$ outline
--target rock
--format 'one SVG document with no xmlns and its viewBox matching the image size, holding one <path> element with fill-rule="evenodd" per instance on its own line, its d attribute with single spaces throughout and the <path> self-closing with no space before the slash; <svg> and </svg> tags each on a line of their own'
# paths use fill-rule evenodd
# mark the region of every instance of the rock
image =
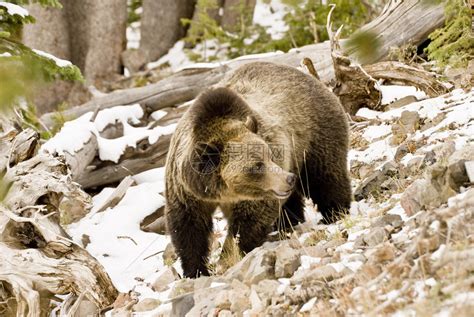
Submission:
<svg viewBox="0 0 474 317">
<path fill-rule="evenodd" d="M 377 227 L 385 228 L 388 225 L 393 226 L 391 227 L 397 228 L 401 227 L 403 225 L 403 221 L 400 215 L 392 214 L 386 214 L 386 215 L 379 217 L 373 222 L 371 226 L 372 228 Z"/>
<path fill-rule="evenodd" d="M 145 298 L 133 306 L 133 311 L 136 312 L 143 312 L 150 311 L 158 307 L 161 303 L 162 302 L 158 299 L 150 298 Z"/>
<path fill-rule="evenodd" d="M 229 310 L 222 310 L 220 311 L 219 312 L 218 317 L 232 317 L 233 315 L 231 311 Z"/>
<path fill-rule="evenodd" d="M 312 257 L 319 258 L 321 258 L 327 256 L 326 248 L 325 247 L 320 245 L 318 245 L 314 246 L 306 247 L 305 250 L 307 254 L 308 255 Z"/>
<path fill-rule="evenodd" d="M 165 267 L 165 268 L 161 270 L 155 279 L 151 283 L 153 290 L 158 291 L 156 292 L 161 292 L 169 288 L 169 284 L 173 282 L 179 278 L 178 274 L 176 271 L 173 267 Z"/>
<path fill-rule="evenodd" d="M 231 303 L 229 297 L 229 292 L 231 291 L 226 290 L 222 290 L 224 291 L 219 292 L 216 297 L 214 301 L 215 302 L 216 308 L 227 310 L 225 309 L 230 309 Z"/>
<path fill-rule="evenodd" d="M 396 250 L 396 248 L 391 244 L 387 242 L 373 249 L 369 249 L 366 253 L 366 255 L 369 260 L 369 262 L 374 263 L 378 263 L 383 261 L 387 261 L 391 260 L 395 258 Z"/>
<path fill-rule="evenodd" d="M 194 302 L 193 294 L 189 294 L 184 296 L 176 298 L 177 299 L 172 300 L 172 307 L 171 316 L 185 316 L 193 307 L 195 303 Z"/>
<path fill-rule="evenodd" d="M 214 312 L 216 308 L 216 302 L 215 300 L 217 297 L 223 290 L 221 287 L 210 288 L 210 287 L 199 288 L 195 287 L 193 298 L 194 302 L 194 306 L 191 309 L 187 314 L 189 316 L 206 316 L 210 314 L 213 316 L 215 315 L 211 312 Z"/>
<path fill-rule="evenodd" d="M 369 232 L 369 233 L 364 235 L 364 242 L 370 247 L 376 246 L 377 245 L 383 242 L 387 236 L 387 232 L 383 228 L 379 227 L 376 227 Z"/>
<path fill-rule="evenodd" d="M 321 266 L 311 270 L 307 271 L 299 271 L 290 279 L 291 283 L 297 285 L 302 283 L 306 281 L 310 281 L 319 280 L 330 281 L 342 275 L 337 272 L 335 268 L 329 264 L 327 265 Z"/>
<path fill-rule="evenodd" d="M 275 273 L 274 268 L 276 260 L 276 254 L 274 250 L 281 242 L 273 242 L 269 243 L 267 242 L 262 246 L 253 250 L 245 256 L 242 260 L 227 271 L 223 277 L 228 280 L 238 279 L 238 280 L 242 281 L 248 285 L 255 284 L 262 280 L 266 279 L 275 278 Z"/>
<path fill-rule="evenodd" d="M 358 186 L 354 192 L 354 197 L 356 201 L 362 200 L 383 190 L 391 187 L 392 178 L 398 174 L 398 168 L 396 162 L 386 162 L 379 171 L 378 169 L 372 173 Z M 388 181 L 390 183 L 384 183 Z M 384 184 L 384 186 L 381 185 Z"/>
<path fill-rule="evenodd" d="M 448 162 L 449 183 L 454 190 L 459 191 L 459 187 L 470 181 L 465 165 L 466 161 L 471 161 L 474 157 L 474 145 L 467 145 L 460 150 L 456 151 L 449 157 Z"/>
<path fill-rule="evenodd" d="M 250 297 L 250 290 L 248 286 L 237 280 L 233 280 L 231 284 L 232 289 L 229 292 L 229 299 L 231 303 L 230 310 L 235 313 L 241 313 L 250 308 L 251 306 L 250 300 L 249 295 Z"/>
<path fill-rule="evenodd" d="M 143 68 L 147 62 L 148 58 L 148 57 L 145 51 L 138 49 L 127 49 L 121 53 L 121 57 L 123 65 L 128 69 L 131 74 L 133 74 L 143 69 Z"/>
<path fill-rule="evenodd" d="M 431 182 L 425 179 L 418 179 L 413 182 L 405 191 L 402 195 L 400 201 L 401 206 L 405 211 L 408 216 L 410 216 L 416 213 L 426 206 L 432 204 L 440 204 L 441 202 L 439 198 L 438 192 Z"/>
<path fill-rule="evenodd" d="M 260 299 L 264 304 L 266 306 L 270 305 L 272 297 L 273 297 L 277 296 L 278 292 L 278 290 L 281 284 L 278 281 L 274 280 L 262 280 L 264 281 L 260 281 L 257 285 L 253 285 L 251 286 L 251 290 L 255 290 L 259 296 Z"/>
<path fill-rule="evenodd" d="M 275 271 L 275 278 L 291 277 L 296 270 L 297 270 L 301 263 L 300 258 L 300 252 L 293 249 L 287 244 L 283 244 L 275 249 L 276 254 Z"/>
<path fill-rule="evenodd" d="M 392 136 L 389 142 L 393 145 L 397 145 L 402 143 L 406 139 L 408 134 L 414 133 L 419 127 L 419 123 L 420 117 L 418 113 L 413 111 L 408 111 L 404 110 L 396 123 L 392 125 Z"/>
<path fill-rule="evenodd" d="M 170 266 L 176 261 L 178 257 L 175 251 L 175 249 L 172 243 L 168 243 L 168 244 L 165 248 L 165 249 L 163 253 L 163 263 L 168 266 Z"/>
<path fill-rule="evenodd" d="M 179 296 L 185 294 L 190 293 L 194 291 L 194 281 L 196 280 L 190 279 L 182 279 L 177 281 L 174 285 L 172 289 L 169 297 L 171 298 Z"/>
<path fill-rule="evenodd" d="M 419 112 L 411 111 L 403 111 L 400 118 L 399 118 L 398 122 L 404 129 L 406 133 L 414 133 L 419 127 L 419 123 L 420 117 L 418 113 Z"/>
<path fill-rule="evenodd" d="M 258 313 L 262 311 L 265 307 L 264 304 L 257 293 L 253 288 L 250 293 L 250 300 L 252 311 L 252 313 Z"/>
<path fill-rule="evenodd" d="M 466 161 L 465 164 L 466 173 L 468 176 L 470 182 L 473 183 L 474 183 L 474 161 Z"/>
<path fill-rule="evenodd" d="M 439 161 L 443 161 L 452 155 L 455 151 L 455 144 L 453 141 L 449 141 L 434 147 L 433 149 L 425 154 L 424 162 L 428 164 L 429 165 L 431 165 Z"/>
<path fill-rule="evenodd" d="M 404 106 L 418 101 L 418 100 L 415 96 L 409 95 L 410 96 L 406 96 L 393 102 L 386 107 L 386 110 L 391 110 L 400 108 Z"/>
</svg>

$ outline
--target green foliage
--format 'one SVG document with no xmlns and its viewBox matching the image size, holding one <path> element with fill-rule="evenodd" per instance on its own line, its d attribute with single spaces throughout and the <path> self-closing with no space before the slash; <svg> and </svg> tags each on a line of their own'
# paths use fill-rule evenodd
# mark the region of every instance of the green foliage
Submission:
<svg viewBox="0 0 474 317">
<path fill-rule="evenodd" d="M 209 11 L 218 9 L 217 0 L 198 0 L 196 6 L 197 17 L 194 20 L 190 19 L 181 19 L 182 24 L 189 27 L 185 41 L 194 45 L 208 40 L 215 39 L 222 43 L 226 38 L 225 33 L 216 20 L 209 15 Z"/>
<path fill-rule="evenodd" d="M 293 12 L 289 13 L 284 17 L 289 29 L 287 36 L 293 36 L 293 45 L 300 46 L 315 43 L 322 42 L 329 39 L 326 29 L 326 23 L 328 14 L 331 8 L 329 4 L 335 4 L 336 8 L 332 14 L 332 24 L 337 27 L 344 25 L 341 36 L 343 38 L 351 34 L 368 20 L 367 8 L 362 0 L 338 0 L 328 1 L 328 5 L 323 5 L 320 0 L 310 0 L 306 1 L 296 0 L 287 0 L 286 2 L 291 5 Z"/>
<path fill-rule="evenodd" d="M 142 4 L 143 0 L 129 0 L 127 5 L 128 11 L 128 21 L 127 19 L 128 24 L 131 24 L 140 20 L 141 18 L 141 16 L 139 12 L 138 13 L 138 9 L 142 7 Z"/>
<path fill-rule="evenodd" d="M 347 53 L 350 53 L 355 55 L 359 62 L 363 64 L 368 63 L 374 60 L 376 56 L 377 52 L 377 48 L 380 47 L 380 42 L 378 38 L 376 33 L 371 32 L 367 31 L 360 31 L 353 34 L 348 40 L 345 45 L 345 49 Z"/>
<path fill-rule="evenodd" d="M 469 61 L 474 57 L 474 41 L 471 29 L 471 14 L 470 10 L 463 0 L 448 0 L 445 5 L 445 27 L 436 30 L 429 35 L 431 42 L 425 50 L 429 59 L 437 61 L 440 66 L 450 65 L 454 67 L 465 67 Z"/>
<path fill-rule="evenodd" d="M 209 13 L 218 9 L 217 0 L 198 0 L 198 18 L 193 20 L 185 19 L 181 21 L 186 25 L 191 25 L 185 41 L 194 45 L 211 40 L 215 40 L 223 46 L 228 47 L 227 56 L 233 58 L 244 55 L 273 51 L 288 51 L 289 49 L 327 40 L 328 36 L 325 28 L 327 15 L 330 9 L 329 4 L 337 4 L 332 16 L 333 24 L 338 26 L 344 24 L 342 36 L 347 36 L 368 20 L 368 11 L 362 0 L 334 0 L 325 5 L 319 0 L 282 0 L 288 6 L 289 10 L 284 19 L 289 29 L 281 39 L 273 39 L 263 26 L 256 24 L 252 24 L 252 13 L 243 1 L 235 7 L 240 17 L 240 21 L 232 32 L 223 30 L 217 21 L 211 17 Z M 210 61 L 216 56 L 210 56 L 206 53 L 202 56 L 190 51 L 189 57 L 196 61 Z"/>
<path fill-rule="evenodd" d="M 62 8 L 62 6 L 59 0 L 8 0 L 5 2 L 8 2 L 20 5 L 25 5 L 34 3 L 38 3 L 45 7 L 49 7 Z"/>
<path fill-rule="evenodd" d="M 18 103 L 18 97 L 28 97 L 32 90 L 42 83 L 58 79 L 74 81 L 77 80 L 82 81 L 83 79 L 79 69 L 73 65 L 62 67 L 58 66 L 54 60 L 44 56 L 39 55 L 28 47 L 18 42 L 20 30 L 24 24 L 34 22 L 34 18 L 28 15 L 24 17 L 18 14 L 10 15 L 5 7 L 0 6 L 0 110 L 10 108 Z M 38 2 L 43 5 L 47 5 L 60 7 L 60 3 L 55 0 L 41 0 L 39 1 L 16 1 L 14 2 L 24 4 L 32 2 Z"/>
</svg>

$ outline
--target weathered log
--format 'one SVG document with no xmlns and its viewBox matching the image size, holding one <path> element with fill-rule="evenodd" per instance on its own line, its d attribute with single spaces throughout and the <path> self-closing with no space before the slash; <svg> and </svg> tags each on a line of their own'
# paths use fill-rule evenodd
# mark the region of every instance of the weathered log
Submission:
<svg viewBox="0 0 474 317">
<path fill-rule="evenodd" d="M 89 169 L 82 173 L 76 181 L 84 188 L 94 187 L 117 182 L 129 175 L 133 175 L 150 169 L 164 166 L 171 136 L 172 135 L 165 135 L 160 137 L 158 141 L 153 144 L 149 144 L 147 138 L 138 143 L 136 149 L 130 152 L 127 158 L 123 159 L 117 164 L 111 164 L 111 162 L 104 163 L 102 166 L 98 166 L 94 169 Z"/>
<path fill-rule="evenodd" d="M 366 60 L 366 65 L 380 61 L 388 60 L 388 54 L 391 48 L 399 47 L 405 44 L 410 43 L 417 46 L 425 41 L 427 37 L 433 30 L 442 26 L 444 22 L 444 3 L 441 1 L 434 5 L 433 1 L 417 0 L 391 0 L 386 6 L 380 16 L 362 27 L 360 31 L 369 32 L 376 35 L 380 46 L 374 49 L 374 53 L 372 57 Z M 352 56 L 353 51 L 348 51 Z"/>
<path fill-rule="evenodd" d="M 429 97 L 435 97 L 448 92 L 448 90 L 444 84 L 437 80 L 434 74 L 424 70 L 398 62 L 390 61 L 385 62 L 381 62 L 374 64 L 364 66 L 364 70 L 372 77 L 376 79 L 382 79 L 386 83 L 413 86 L 425 92 Z"/>
<path fill-rule="evenodd" d="M 117 292 L 110 279 L 99 262 L 71 240 L 60 225 L 60 221 L 72 220 L 76 216 L 85 214 L 90 208 L 90 198 L 67 174 L 67 169 L 64 163 L 48 154 L 36 154 L 36 144 L 39 136 L 28 129 L 20 133 L 13 130 L 2 136 L 2 147 L 0 147 L 0 157 L 7 159 L 1 161 L 0 170 L 7 170 L 1 181 L 12 184 L 0 204 L 0 282 L 3 290 L 0 294 L 0 310 L 20 316 L 37 316 L 44 315 L 50 310 L 50 301 L 54 295 L 71 293 L 77 296 L 84 296 L 100 310 L 114 302 Z"/>
<path fill-rule="evenodd" d="M 64 111 L 63 115 L 69 118 L 76 118 L 86 113 L 95 111 L 99 107 L 100 110 L 119 105 L 124 105 L 138 103 L 144 104 L 154 111 L 181 103 L 192 99 L 204 89 L 216 83 L 223 78 L 228 69 L 225 65 L 220 67 L 211 69 L 185 70 L 151 85 L 141 87 L 115 91 L 109 94 L 97 97 L 90 101 L 80 106 Z M 49 113 L 41 116 L 41 121 L 49 128 L 54 124 L 54 120 L 55 113 Z"/>
<path fill-rule="evenodd" d="M 373 78 L 359 65 L 352 63 L 350 58 L 343 55 L 339 42 L 339 37 L 342 26 L 334 34 L 332 31 L 331 14 L 336 7 L 333 3 L 327 19 L 326 29 L 330 38 L 331 48 L 331 55 L 333 62 L 335 74 L 335 84 L 332 91 L 338 96 L 346 112 L 353 115 L 362 107 L 366 107 L 371 109 L 378 110 L 382 97 L 380 90 L 376 88 L 378 85 L 377 81 Z"/>
<path fill-rule="evenodd" d="M 120 90 L 94 99 L 80 106 L 64 111 L 64 115 L 69 118 L 75 118 L 89 111 L 94 111 L 98 104 L 102 109 L 119 105 L 135 103 L 143 103 L 156 110 L 187 101 L 193 99 L 204 89 L 218 82 L 229 71 L 249 62 L 258 61 L 265 61 L 286 64 L 297 68 L 305 56 L 312 60 L 320 77 L 324 81 L 329 81 L 334 78 L 334 73 L 329 42 L 325 42 L 294 49 L 285 54 L 260 54 L 235 59 L 213 69 L 188 69 L 149 86 Z M 426 40 L 428 34 L 441 25 L 444 20 L 443 4 L 428 5 L 422 0 L 408 0 L 404 1 L 392 1 L 386 8 L 380 16 L 360 29 L 376 34 L 381 46 L 373 49 L 377 51 L 371 63 L 386 59 L 390 48 L 401 46 L 409 42 L 417 46 Z M 48 127 L 52 127 L 54 114 L 50 113 L 42 116 L 41 120 Z M 350 58 L 354 57 L 354 52 L 350 52 Z M 340 42 L 344 47 L 344 41 Z"/>
</svg>

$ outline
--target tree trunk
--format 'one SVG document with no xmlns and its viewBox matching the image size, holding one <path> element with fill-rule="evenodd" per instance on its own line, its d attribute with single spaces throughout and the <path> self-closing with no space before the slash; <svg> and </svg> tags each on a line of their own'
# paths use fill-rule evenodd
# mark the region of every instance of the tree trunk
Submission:
<svg viewBox="0 0 474 317">
<path fill-rule="evenodd" d="M 240 23 L 248 24 L 252 22 L 253 14 L 256 4 L 256 0 L 225 0 L 223 8 L 223 15 L 221 21 L 221 25 L 225 30 L 234 31 Z"/>
<path fill-rule="evenodd" d="M 148 61 L 152 61 L 156 60 L 163 55 L 181 38 L 185 35 L 185 28 L 181 22 L 181 18 L 191 18 L 193 14 L 196 0 L 143 0 L 143 13 L 142 18 L 140 48 L 144 50 L 148 56 Z"/>
<path fill-rule="evenodd" d="M 81 1 L 69 0 L 62 0 L 63 8 L 59 9 L 42 7 L 38 5 L 31 5 L 27 8 L 37 20 L 36 24 L 26 25 L 23 31 L 23 42 L 30 47 L 42 50 L 61 58 L 69 60 L 80 68 L 86 80 L 87 85 L 94 84 L 100 87 L 100 81 L 114 75 L 122 72 L 121 54 L 125 47 L 126 41 L 125 35 L 127 14 L 126 7 L 126 0 L 107 1 L 103 0 L 85 0 Z M 55 111 L 58 104 L 64 101 L 71 104 L 83 103 L 91 97 L 84 85 L 77 83 L 72 83 L 58 80 L 39 90 L 34 100 L 40 113 Z"/>
<path fill-rule="evenodd" d="M 69 0 L 65 0 L 64 7 L 67 13 L 69 31 L 71 35 L 71 61 L 82 70 L 88 84 L 100 84 L 100 80 L 107 79 L 108 76 L 122 72 L 121 58 L 121 54 L 126 45 L 126 37 L 127 5 L 126 0 L 116 0 L 112 1 L 104 0 L 85 0 L 81 1 Z"/>
<path fill-rule="evenodd" d="M 68 60 L 71 60 L 69 41 L 69 34 L 67 30 L 67 18 L 64 10 L 55 8 L 41 6 L 37 4 L 26 6 L 30 14 L 36 18 L 36 23 L 32 24 L 26 24 L 23 29 L 23 33 L 22 40 L 24 44 L 32 48 L 41 50 L 52 54 L 60 58 Z M 55 107 L 60 103 L 68 99 L 68 96 L 72 88 L 73 83 L 58 80 L 53 83 L 47 84 L 45 89 L 39 89 L 34 97 L 34 102 L 38 107 L 38 112 L 43 113 L 55 111 Z"/>
</svg>

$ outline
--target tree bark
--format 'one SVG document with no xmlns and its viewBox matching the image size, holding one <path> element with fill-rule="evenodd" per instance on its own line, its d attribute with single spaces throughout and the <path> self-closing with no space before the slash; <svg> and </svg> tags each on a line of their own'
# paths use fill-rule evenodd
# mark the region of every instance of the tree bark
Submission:
<svg viewBox="0 0 474 317">
<path fill-rule="evenodd" d="M 71 37 L 71 61 L 82 70 L 88 84 L 99 84 L 100 80 L 107 79 L 108 76 L 122 72 L 121 55 L 126 46 L 126 38 L 127 4 L 126 0 L 116 0 L 112 1 L 104 0 L 85 0 L 81 1 L 69 0 L 64 0 L 64 8 L 67 13 L 68 26 Z"/>
<path fill-rule="evenodd" d="M 225 0 L 223 8 L 223 15 L 221 21 L 221 26 L 226 30 L 232 31 L 236 30 L 237 25 L 241 23 L 247 24 L 252 22 L 253 13 L 256 5 L 256 0 Z"/>
<path fill-rule="evenodd" d="M 26 7 L 30 14 L 36 18 L 36 23 L 32 24 L 26 24 L 23 29 L 23 33 L 22 40 L 24 44 L 32 48 L 41 50 L 49 53 L 62 59 L 71 60 L 66 12 L 61 9 L 48 7 L 46 8 L 38 4 L 33 4 Z M 43 89 L 39 89 L 34 97 L 34 101 L 38 108 L 40 114 L 53 111 L 58 104 L 68 99 L 68 96 L 72 88 L 73 83 L 58 80 L 53 83 L 49 84 Z"/>
<path fill-rule="evenodd" d="M 433 4 L 434 1 L 416 0 L 391 0 L 384 9 L 381 15 L 361 28 L 361 31 L 368 31 L 376 35 L 380 41 L 381 45 L 375 52 L 372 59 L 367 59 L 367 64 L 388 59 L 389 52 L 392 47 L 399 47 L 404 44 L 409 43 L 418 45 L 425 41 L 427 37 L 433 30 L 442 26 L 444 22 L 444 3 Z"/>
<path fill-rule="evenodd" d="M 181 21 L 182 18 L 192 19 L 196 0 L 143 0 L 143 13 L 142 18 L 140 48 L 147 53 L 148 61 L 152 61 L 156 60 L 167 52 L 175 43 L 178 40 L 184 36 L 186 30 Z"/>
</svg>

